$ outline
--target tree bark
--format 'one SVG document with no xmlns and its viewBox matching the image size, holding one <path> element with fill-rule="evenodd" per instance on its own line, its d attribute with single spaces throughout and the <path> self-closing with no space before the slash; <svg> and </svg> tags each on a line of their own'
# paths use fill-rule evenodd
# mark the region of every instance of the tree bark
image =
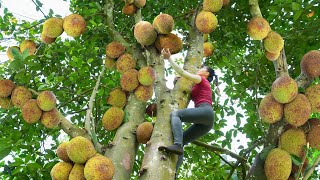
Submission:
<svg viewBox="0 0 320 180">
<path fill-rule="evenodd" d="M 113 141 L 108 145 L 106 149 L 105 156 L 111 159 L 114 165 L 116 170 L 113 179 L 120 180 L 126 180 L 130 179 L 135 159 L 138 144 L 136 140 L 136 136 L 135 132 L 138 125 L 144 121 L 144 115 L 145 111 L 146 103 L 140 101 L 135 98 L 134 94 L 131 94 L 129 98 L 128 103 L 126 106 L 125 110 L 128 116 L 128 122 L 120 126 L 115 136 Z"/>
<path fill-rule="evenodd" d="M 155 67 L 158 76 L 155 89 L 157 99 L 158 109 L 157 116 L 158 116 L 151 139 L 147 144 L 144 157 L 139 175 L 140 175 L 139 179 L 144 180 L 152 179 L 153 180 L 174 179 L 177 159 L 177 155 L 164 153 L 158 151 L 158 147 L 162 145 L 168 146 L 173 144 L 173 139 L 170 120 L 170 112 L 177 109 L 186 108 L 189 102 L 191 89 L 193 85 L 191 82 L 181 77 L 177 82 L 173 90 L 169 90 L 166 88 L 164 74 L 164 65 L 162 61 L 154 48 L 150 48 L 151 59 L 157 59 Z M 194 74 L 201 65 L 203 57 L 203 35 L 195 28 L 194 24 L 195 14 L 191 21 L 192 21 L 189 33 L 188 43 L 190 47 L 183 68 Z"/>
</svg>

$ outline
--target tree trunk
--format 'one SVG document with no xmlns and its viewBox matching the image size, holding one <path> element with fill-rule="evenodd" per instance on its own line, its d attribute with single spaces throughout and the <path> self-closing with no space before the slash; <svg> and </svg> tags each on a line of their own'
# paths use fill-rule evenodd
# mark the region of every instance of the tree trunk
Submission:
<svg viewBox="0 0 320 180">
<path fill-rule="evenodd" d="M 139 175 L 141 180 L 161 180 L 165 179 L 167 180 L 174 179 L 177 159 L 177 155 L 160 152 L 158 151 L 158 147 L 163 145 L 167 146 L 173 144 L 173 139 L 170 120 L 170 113 L 174 110 L 187 107 L 190 98 L 190 94 L 193 84 L 189 81 L 181 77 L 177 82 L 173 90 L 169 90 L 166 88 L 164 76 L 164 64 L 155 50 L 151 48 L 150 52 L 153 59 L 158 59 L 155 68 L 158 75 L 155 89 L 158 107 L 157 118 L 152 136 L 145 149 L 144 157 Z M 195 15 L 193 16 L 189 34 L 189 45 L 190 47 L 183 68 L 192 73 L 195 73 L 202 63 L 203 55 L 203 37 L 194 26 Z"/>
<path fill-rule="evenodd" d="M 131 94 L 125 109 L 127 113 L 128 117 L 128 122 L 119 127 L 113 141 L 109 145 L 106 150 L 105 156 L 111 159 L 114 165 L 116 170 L 113 179 L 120 180 L 126 180 L 130 179 L 130 178 L 134 163 L 138 144 L 136 140 L 136 136 L 135 132 L 138 125 L 144 121 L 144 118 L 146 103 L 139 101 L 135 98 L 134 94 Z"/>
</svg>

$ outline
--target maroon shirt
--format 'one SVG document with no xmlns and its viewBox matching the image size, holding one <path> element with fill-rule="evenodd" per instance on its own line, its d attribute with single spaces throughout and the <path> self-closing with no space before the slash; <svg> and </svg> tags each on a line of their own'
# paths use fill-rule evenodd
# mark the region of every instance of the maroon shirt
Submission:
<svg viewBox="0 0 320 180">
<path fill-rule="evenodd" d="M 195 107 L 197 107 L 202 103 L 210 103 L 208 104 L 212 105 L 212 93 L 210 84 L 208 80 L 202 77 L 201 78 L 201 82 L 199 84 L 195 84 L 192 89 L 191 94 L 191 100 L 194 101 L 195 105 Z"/>
</svg>

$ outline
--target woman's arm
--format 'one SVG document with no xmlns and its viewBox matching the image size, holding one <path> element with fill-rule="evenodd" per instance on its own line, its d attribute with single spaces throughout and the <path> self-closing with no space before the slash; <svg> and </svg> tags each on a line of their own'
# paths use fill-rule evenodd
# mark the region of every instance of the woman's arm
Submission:
<svg viewBox="0 0 320 180">
<path fill-rule="evenodd" d="M 181 76 L 197 84 L 201 82 L 201 76 L 194 74 L 192 74 L 186 71 L 177 64 L 172 60 L 171 55 L 169 50 L 165 51 L 163 48 L 162 52 L 162 56 L 163 54 L 164 59 L 167 59 L 175 71 Z"/>
</svg>

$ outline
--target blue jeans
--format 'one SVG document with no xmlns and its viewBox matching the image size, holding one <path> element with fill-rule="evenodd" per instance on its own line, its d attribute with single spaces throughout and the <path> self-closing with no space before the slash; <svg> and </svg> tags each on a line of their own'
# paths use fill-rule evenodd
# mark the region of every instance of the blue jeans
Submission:
<svg viewBox="0 0 320 180">
<path fill-rule="evenodd" d="M 183 146 L 188 144 L 189 143 L 206 134 L 213 128 L 214 113 L 211 105 L 207 103 L 201 103 L 198 107 L 192 108 L 188 108 L 180 110 L 174 111 L 170 114 L 171 120 L 171 124 L 174 140 L 174 144 L 177 144 Z M 182 123 L 183 122 L 194 123 L 194 124 L 190 126 L 187 130 L 183 132 Z M 176 168 L 177 171 L 182 163 L 183 158 L 183 154 L 179 156 Z"/>
</svg>

